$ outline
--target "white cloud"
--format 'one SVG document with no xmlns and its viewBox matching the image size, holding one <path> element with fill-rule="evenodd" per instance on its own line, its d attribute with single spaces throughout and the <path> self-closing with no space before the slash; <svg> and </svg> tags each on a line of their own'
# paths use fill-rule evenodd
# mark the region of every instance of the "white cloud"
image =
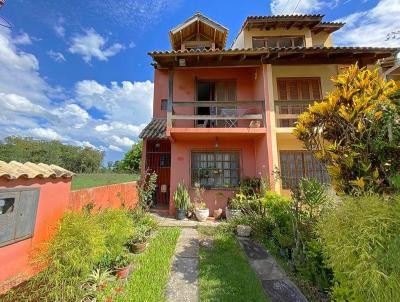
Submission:
<svg viewBox="0 0 400 302">
<path fill-rule="evenodd" d="M 59 134 L 54 130 L 50 128 L 33 128 L 35 129 L 31 129 L 29 132 L 36 137 L 48 140 L 61 140 L 63 139 L 61 135 Z"/>
<path fill-rule="evenodd" d="M 57 24 L 55 25 L 54 26 L 54 30 L 59 37 L 64 37 L 65 35 L 65 29 L 62 25 L 58 24 Z"/>
<path fill-rule="evenodd" d="M 27 45 L 32 44 L 32 41 L 30 37 L 27 33 L 23 32 L 17 36 L 13 38 L 13 43 L 17 45 Z"/>
<path fill-rule="evenodd" d="M 109 137 L 109 141 L 113 143 L 115 145 L 122 147 L 133 147 L 131 146 L 135 143 L 134 141 L 127 137 L 120 137 L 116 135 L 111 135 L 113 136 Z"/>
<path fill-rule="evenodd" d="M 120 84 L 113 81 L 109 87 L 100 84 L 95 81 L 81 81 L 76 84 L 76 91 L 77 95 L 76 99 L 87 109 L 93 107 L 104 113 L 108 120 L 112 121 L 138 125 L 148 122 L 150 116 L 152 111 L 153 95 L 154 85 L 151 81 L 137 82 L 124 81 Z"/>
<path fill-rule="evenodd" d="M 358 12 L 347 16 L 337 21 L 343 21 L 347 23 L 342 29 L 335 34 L 335 43 L 339 45 L 369 46 L 384 47 L 396 47 L 400 46 L 400 38 L 387 40 L 388 34 L 400 30 L 400 18 L 398 17 L 400 14 L 400 0 L 380 0 L 375 6 L 369 10 Z"/>
<path fill-rule="evenodd" d="M 71 42 L 71 46 L 68 50 L 72 53 L 81 55 L 85 62 L 89 63 L 93 57 L 101 61 L 107 61 L 109 57 L 111 57 L 115 55 L 123 49 L 125 49 L 123 45 L 119 43 L 114 44 L 109 47 L 106 47 L 107 39 L 106 39 L 95 31 L 93 28 L 86 30 L 84 34 L 77 34 L 72 38 Z"/>
<path fill-rule="evenodd" d="M 108 148 L 113 151 L 122 152 L 123 152 L 123 149 L 122 149 L 118 147 L 113 145 L 109 145 L 109 147 Z"/>
<path fill-rule="evenodd" d="M 65 62 L 66 60 L 64 56 L 61 52 L 57 52 L 52 50 L 48 50 L 50 51 L 47 51 L 47 55 L 56 62 Z"/>
<path fill-rule="evenodd" d="M 90 96 L 98 94 L 103 94 L 107 89 L 108 88 L 100 84 L 93 80 L 82 80 L 84 81 L 77 82 L 75 87 L 76 91 L 79 96 Z"/>
<path fill-rule="evenodd" d="M 300 14 L 305 14 L 318 12 L 320 10 L 324 7 L 332 7 L 337 5 L 338 0 L 334 1 L 312 0 L 304 0 L 300 1 L 294 0 L 273 0 L 270 4 L 271 11 L 273 15 Z"/>
<path fill-rule="evenodd" d="M 28 136 L 43 139 L 56 139 L 66 143 L 82 146 L 94 147 L 100 150 L 108 151 L 112 150 L 108 146 L 113 146 L 126 152 L 137 139 L 139 133 L 150 119 L 152 110 L 153 88 L 153 83 L 149 81 L 139 82 L 124 81 L 120 83 L 112 82 L 106 85 L 92 80 L 88 80 L 77 82 L 73 91 L 67 91 L 61 87 L 49 85 L 39 72 L 39 61 L 34 55 L 21 51 L 13 41 L 10 30 L 0 28 L 0 139 L 12 135 Z M 92 108 L 101 112 L 100 116 L 90 114 Z"/>
</svg>

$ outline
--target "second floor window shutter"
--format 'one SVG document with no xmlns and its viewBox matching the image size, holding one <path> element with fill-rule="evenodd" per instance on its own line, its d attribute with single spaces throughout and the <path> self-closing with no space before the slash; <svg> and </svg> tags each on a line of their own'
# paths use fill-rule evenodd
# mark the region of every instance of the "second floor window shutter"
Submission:
<svg viewBox="0 0 400 302">
<path fill-rule="evenodd" d="M 321 100 L 321 91 L 320 80 L 317 78 L 282 78 L 277 80 L 278 100 Z"/>
</svg>

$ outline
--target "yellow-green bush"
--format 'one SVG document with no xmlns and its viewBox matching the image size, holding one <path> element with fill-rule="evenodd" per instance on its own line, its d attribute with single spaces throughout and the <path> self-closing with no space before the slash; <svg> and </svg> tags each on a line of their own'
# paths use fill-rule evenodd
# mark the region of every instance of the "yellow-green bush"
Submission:
<svg viewBox="0 0 400 302">
<path fill-rule="evenodd" d="M 400 262 L 398 257 L 400 249 L 400 196 L 388 199 L 381 196 L 358 197 L 358 199 L 347 197 L 336 207 L 325 214 L 318 226 L 318 232 L 322 239 L 322 248 L 328 264 L 333 268 L 335 283 L 333 291 L 333 298 L 339 301 L 369 301 L 373 302 L 400 301 Z"/>
<path fill-rule="evenodd" d="M 332 183 L 337 191 L 349 194 L 355 194 L 366 191 L 375 192 L 388 191 L 391 185 L 391 177 L 400 170 L 400 159 L 398 155 L 400 151 L 400 105 L 392 96 L 400 86 L 393 81 L 387 82 L 379 76 L 378 70 L 373 71 L 353 65 L 335 79 L 333 81 L 336 87 L 322 102 L 316 102 L 304 113 L 299 118 L 294 133 L 316 157 L 326 164 Z"/>
</svg>

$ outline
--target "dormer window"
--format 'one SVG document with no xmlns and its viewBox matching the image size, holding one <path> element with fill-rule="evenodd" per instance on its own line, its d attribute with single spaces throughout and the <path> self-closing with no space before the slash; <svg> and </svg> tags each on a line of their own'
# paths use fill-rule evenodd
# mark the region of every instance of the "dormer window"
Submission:
<svg viewBox="0 0 400 302">
<path fill-rule="evenodd" d="M 253 37 L 253 48 L 260 48 L 264 47 L 273 48 L 303 47 L 305 46 L 304 37 L 305 36 L 271 36 L 267 37 Z"/>
</svg>

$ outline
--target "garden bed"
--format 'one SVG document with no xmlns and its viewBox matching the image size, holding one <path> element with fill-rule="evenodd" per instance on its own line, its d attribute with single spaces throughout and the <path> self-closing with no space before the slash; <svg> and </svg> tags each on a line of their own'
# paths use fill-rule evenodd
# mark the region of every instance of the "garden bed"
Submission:
<svg viewBox="0 0 400 302">
<path fill-rule="evenodd" d="M 166 285 L 177 240 L 180 233 L 178 228 L 158 229 L 155 221 L 148 213 L 142 210 L 107 209 L 96 213 L 85 211 L 81 213 L 66 213 L 62 220 L 56 235 L 43 250 L 34 257 L 34 262 L 45 268 L 33 278 L 11 290 L 5 296 L 0 297 L 0 301 L 81 301 L 85 302 L 96 301 L 153 301 L 157 302 L 163 300 Z M 139 254 L 132 253 L 132 245 L 142 242 L 147 247 L 143 253 Z"/>
<path fill-rule="evenodd" d="M 265 295 L 261 284 L 252 268 L 251 268 L 245 255 L 241 249 L 239 244 L 233 235 L 220 229 L 201 227 L 198 229 L 204 239 L 211 239 L 213 243 L 209 246 L 201 246 L 200 251 L 199 285 L 200 295 L 200 301 L 261 301 L 269 301 Z"/>
</svg>

